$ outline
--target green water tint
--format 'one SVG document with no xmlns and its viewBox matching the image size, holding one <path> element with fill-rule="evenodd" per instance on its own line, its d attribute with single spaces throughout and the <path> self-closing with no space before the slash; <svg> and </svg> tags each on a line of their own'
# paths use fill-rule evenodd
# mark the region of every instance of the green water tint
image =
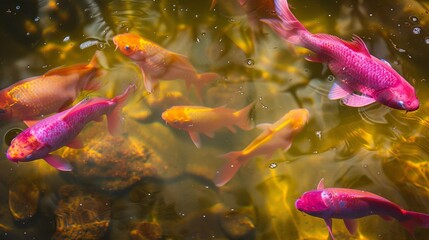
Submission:
<svg viewBox="0 0 429 240">
<path fill-rule="evenodd" d="M 139 81 L 140 74 L 135 65 L 115 50 L 110 38 L 117 34 L 132 31 L 170 50 L 187 56 L 199 72 L 214 71 L 225 77 L 205 88 L 204 103 L 198 102 L 193 90 L 188 91 L 181 80 L 161 82 L 158 94 L 146 96 L 141 82 L 141 92 L 125 108 L 125 135 L 114 139 L 107 134 L 105 122 L 89 124 L 82 134 L 86 147 L 81 150 L 62 149 L 58 153 L 68 158 L 76 171 L 62 174 L 41 161 L 16 164 L 9 162 L 2 154 L 0 164 L 0 239 L 69 239 L 192 239 L 328 239 L 328 232 L 322 220 L 297 212 L 293 203 L 303 192 L 315 188 L 320 178 L 325 178 L 325 186 L 361 189 L 381 195 L 408 210 L 429 213 L 428 132 L 429 109 L 427 92 L 428 60 L 428 4 L 417 1 L 322 1 L 310 0 L 290 2 L 296 15 L 311 32 L 322 32 L 348 39 L 354 34 L 362 37 L 373 55 L 387 60 L 415 86 L 421 105 L 419 111 L 406 113 L 375 104 L 362 108 L 349 108 L 326 98 L 334 77 L 323 65 L 304 61 L 305 50 L 288 45 L 263 25 L 249 25 L 249 20 L 236 1 L 219 0 L 214 10 L 209 11 L 210 1 L 198 2 L 189 0 L 175 1 L 89 1 L 5 1 L 0 4 L 0 26 L 4 35 L 0 40 L 0 84 L 3 88 L 21 79 L 42 74 L 53 67 L 88 62 L 95 50 L 103 50 L 110 71 L 102 80 L 105 84 L 101 91 L 89 95 L 113 97 L 131 82 Z M 215 172 L 224 162 L 220 155 L 230 151 L 242 149 L 260 133 L 259 129 L 233 134 L 226 130 L 219 131 L 213 139 L 202 136 L 202 149 L 196 149 L 186 132 L 168 127 L 160 118 L 162 111 L 174 104 L 201 104 L 211 107 L 224 106 L 238 109 L 256 100 L 256 106 L 253 117 L 255 123 L 274 122 L 291 109 L 305 106 L 310 112 L 310 121 L 303 131 L 296 137 L 290 150 L 285 153 L 278 152 L 271 160 L 257 158 L 241 169 L 231 182 L 218 189 L 211 183 Z M 412 239 L 396 221 L 387 222 L 376 216 L 360 219 L 359 235 L 351 236 L 340 221 L 334 221 L 334 234 L 337 239 Z M 24 126 L 20 123 L 3 123 L 0 128 L 3 153 L 7 148 L 2 139 Z M 417 229 L 416 239 L 427 239 L 428 229 Z"/>
</svg>

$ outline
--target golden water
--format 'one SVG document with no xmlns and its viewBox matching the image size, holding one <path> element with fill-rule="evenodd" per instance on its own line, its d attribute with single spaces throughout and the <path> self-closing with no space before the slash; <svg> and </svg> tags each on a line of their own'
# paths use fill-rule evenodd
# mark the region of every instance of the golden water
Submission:
<svg viewBox="0 0 429 240">
<path fill-rule="evenodd" d="M 87 146 L 81 150 L 62 149 L 59 153 L 71 160 L 76 170 L 72 173 L 60 173 L 41 161 L 13 164 L 2 155 L 0 159 L 0 239 L 34 239 L 67 238 L 56 233 L 56 229 L 68 229 L 68 238 L 100 239 L 144 239 L 136 237 L 151 232 L 138 227 L 143 221 L 153 227 L 152 239 L 240 239 L 239 233 L 248 232 L 242 239 L 329 239 L 323 220 L 299 213 L 293 203 L 303 192 L 314 189 L 320 179 L 324 177 L 326 186 L 362 189 L 382 196 L 409 210 L 429 213 L 428 131 L 429 110 L 427 93 L 429 36 L 429 4 L 422 1 L 406 0 L 355 1 L 313 0 L 291 1 L 292 11 L 311 32 L 325 32 L 348 40 L 355 34 L 362 37 L 373 55 L 387 60 L 415 86 L 421 105 L 419 111 L 406 113 L 376 104 L 361 108 L 350 108 L 328 99 L 327 94 L 334 78 L 322 64 L 304 61 L 305 50 L 288 45 L 265 26 L 252 19 L 258 16 L 254 11 L 247 14 L 235 0 L 219 0 L 214 10 L 209 10 L 210 1 L 177 0 L 115 1 L 70 1 L 40 0 L 36 1 L 1 1 L 0 6 L 0 66 L 1 88 L 28 77 L 39 75 L 54 67 L 88 62 L 95 51 L 100 50 L 105 54 L 109 72 L 103 79 L 104 87 L 93 95 L 112 97 L 132 82 L 140 82 L 140 91 L 125 109 L 125 143 L 105 135 L 105 123 L 90 123 L 82 134 Z M 255 123 L 274 122 L 291 109 L 305 107 L 310 111 L 310 122 L 296 138 L 287 153 L 278 152 L 272 159 L 256 158 L 247 165 L 224 187 L 218 188 L 211 182 L 216 170 L 226 161 L 218 156 L 224 153 L 242 149 L 261 132 L 257 129 L 246 132 L 239 130 L 234 134 L 227 130 L 219 131 L 213 139 L 202 136 L 202 149 L 197 149 L 185 132 L 168 127 L 159 116 L 163 110 L 174 104 L 194 104 L 212 107 L 223 106 L 242 108 L 252 101 L 257 101 L 253 118 Z M 157 95 L 146 96 L 138 69 L 113 46 L 111 39 L 114 35 L 128 31 L 137 33 L 170 50 L 187 56 L 199 72 L 215 71 L 224 77 L 204 90 L 204 103 L 199 102 L 192 89 L 187 90 L 182 81 L 162 81 Z M 340 220 L 334 221 L 333 232 L 337 239 L 412 239 L 397 221 L 388 222 L 376 216 L 359 219 L 358 235 L 350 235 Z M 1 123 L 2 152 L 6 152 L 6 142 L 24 125 L 20 123 Z M 16 222 L 10 209 L 14 204 L 30 210 L 36 208 L 35 214 Z M 74 199 L 69 196 L 78 196 L 69 213 L 59 212 L 59 206 Z M 158 155 L 142 167 L 140 162 L 145 159 L 131 159 L 135 153 L 150 157 L 152 152 Z M 416 239 L 429 239 L 429 229 L 417 229 Z M 85 162 L 89 156 L 99 158 L 95 164 L 80 166 L 77 162 Z M 95 222 L 101 226 L 107 222 L 107 227 L 90 228 L 86 222 Z M 85 196 L 94 196 L 97 204 L 91 205 Z M 117 185 L 125 182 L 130 185 L 124 189 Z M 103 176 L 110 174 L 107 182 Z"/>
</svg>

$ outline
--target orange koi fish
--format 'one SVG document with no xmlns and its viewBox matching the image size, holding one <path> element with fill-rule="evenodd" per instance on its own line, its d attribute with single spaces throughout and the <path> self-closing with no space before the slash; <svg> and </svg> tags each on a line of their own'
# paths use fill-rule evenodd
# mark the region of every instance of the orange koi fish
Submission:
<svg viewBox="0 0 429 240">
<path fill-rule="evenodd" d="M 215 108 L 211 108 L 199 106 L 175 106 L 168 109 L 162 113 L 162 119 L 164 120 L 173 127 L 187 131 L 197 148 L 201 148 L 201 143 L 199 133 L 202 133 L 210 137 L 214 137 L 214 132 L 220 128 L 227 127 L 231 132 L 235 132 L 234 124 L 235 125 L 244 130 L 250 130 L 252 126 L 249 120 L 249 114 L 255 104 L 253 102 L 244 108 L 238 111 L 222 107 Z"/>
<path fill-rule="evenodd" d="M 65 109 L 77 98 L 81 91 L 85 90 L 92 91 L 97 90 L 102 84 L 94 79 L 100 76 L 105 72 L 100 67 L 98 60 L 97 52 L 88 64 L 80 64 L 67 67 L 57 68 L 49 71 L 43 75 L 22 80 L 0 91 L 0 121 L 11 121 L 34 120 L 39 118 L 44 115 L 55 113 Z"/>
<path fill-rule="evenodd" d="M 217 186 L 222 186 L 228 182 L 232 178 L 242 165 L 246 163 L 251 159 L 257 156 L 264 155 L 269 159 L 275 151 L 279 149 L 284 149 L 286 152 L 291 146 L 293 137 L 303 129 L 309 118 L 309 113 L 307 109 L 296 109 L 288 112 L 279 120 L 272 124 L 259 124 L 257 127 L 265 130 L 243 150 L 228 153 L 222 156 L 228 159 L 228 161 L 221 169 L 217 171 L 216 176 L 214 181 Z"/>
<path fill-rule="evenodd" d="M 148 92 L 153 92 L 155 83 L 156 85 L 159 80 L 171 80 L 180 79 L 185 80 L 187 87 L 194 85 L 197 91 L 198 96 L 201 97 L 201 91 L 203 86 L 220 77 L 217 73 L 205 73 L 199 74 L 185 56 L 169 51 L 152 42 L 149 41 L 135 34 L 129 33 L 115 35 L 112 40 L 118 49 L 126 56 L 134 61 L 140 67 L 142 74 L 145 87 Z"/>
</svg>

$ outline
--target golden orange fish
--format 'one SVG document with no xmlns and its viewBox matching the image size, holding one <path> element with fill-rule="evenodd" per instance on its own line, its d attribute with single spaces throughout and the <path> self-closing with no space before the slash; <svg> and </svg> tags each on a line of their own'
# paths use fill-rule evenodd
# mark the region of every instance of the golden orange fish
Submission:
<svg viewBox="0 0 429 240">
<path fill-rule="evenodd" d="M 221 128 L 226 127 L 233 132 L 235 132 L 234 125 L 244 130 L 250 130 L 252 126 L 249 118 L 249 114 L 255 104 L 253 102 L 244 108 L 238 111 L 223 107 L 211 108 L 200 106 L 174 106 L 162 113 L 162 118 L 173 127 L 187 131 L 195 145 L 199 148 L 201 147 L 201 143 L 199 133 L 202 133 L 210 137 L 214 137 L 214 132 Z"/>
<path fill-rule="evenodd" d="M 204 85 L 205 85 L 220 77 L 217 73 L 203 73 L 199 74 L 194 67 L 185 56 L 172 52 L 164 48 L 133 33 L 126 33 L 114 36 L 113 41 L 117 48 L 126 56 L 135 62 L 140 67 L 142 74 L 145 87 L 148 92 L 153 92 L 155 83 L 156 85 L 159 80 L 170 80 L 181 79 L 185 81 L 187 86 L 194 85 L 197 91 L 198 96 L 201 97 L 201 91 Z"/>
<path fill-rule="evenodd" d="M 89 64 L 82 64 L 74 65 L 69 67 L 57 68 L 49 71 L 43 75 L 22 80 L 4 89 L 0 90 L 0 121 L 9 121 L 32 120 L 38 119 L 42 116 L 58 112 L 65 109 L 68 106 L 77 98 L 81 91 L 86 90 L 92 91 L 98 89 L 101 83 L 93 79 L 103 74 L 103 70 L 99 66 L 97 54 L 95 54 Z"/>
<path fill-rule="evenodd" d="M 264 155 L 269 159 L 275 151 L 279 149 L 286 151 L 290 148 L 294 136 L 301 131 L 308 121 L 309 117 L 309 113 L 307 109 L 294 109 L 285 114 L 280 120 L 272 124 L 259 124 L 257 127 L 265 130 L 243 150 L 228 153 L 223 156 L 229 160 L 217 173 L 214 181 L 217 186 L 222 186 L 228 182 L 232 178 L 242 165 L 246 163 L 251 159 L 257 156 Z"/>
</svg>

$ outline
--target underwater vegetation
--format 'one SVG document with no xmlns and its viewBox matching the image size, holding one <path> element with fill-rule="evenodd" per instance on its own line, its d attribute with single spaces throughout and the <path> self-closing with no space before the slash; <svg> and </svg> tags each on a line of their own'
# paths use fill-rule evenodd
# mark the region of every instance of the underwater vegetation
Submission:
<svg viewBox="0 0 429 240">
<path fill-rule="evenodd" d="M 0 3 L 0 131 L 2 152 L 0 160 L 0 239 L 349 239 L 427 239 L 429 206 L 428 170 L 429 100 L 428 90 L 429 4 L 418 0 L 371 1 L 365 0 L 289 0 L 159 0 L 145 1 L 123 0 L 6 0 Z"/>
</svg>

